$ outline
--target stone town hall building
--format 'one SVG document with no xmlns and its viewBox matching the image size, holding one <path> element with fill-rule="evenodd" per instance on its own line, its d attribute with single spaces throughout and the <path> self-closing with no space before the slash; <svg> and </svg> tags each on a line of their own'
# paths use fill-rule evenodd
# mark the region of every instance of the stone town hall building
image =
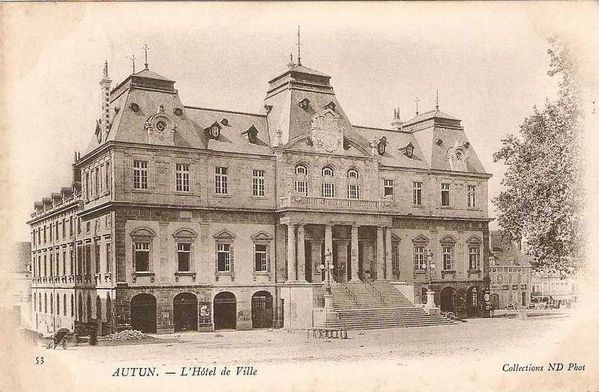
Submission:
<svg viewBox="0 0 599 392">
<path fill-rule="evenodd" d="M 337 310 L 350 298 L 355 308 L 376 306 L 367 295 L 392 302 L 393 298 L 416 309 L 424 300 L 429 278 L 442 311 L 453 311 L 464 317 L 481 315 L 483 294 L 488 286 L 488 241 L 487 182 L 490 176 L 483 168 L 458 119 L 434 109 L 402 123 L 397 110 L 390 128 L 384 129 L 353 125 L 336 97 L 328 75 L 295 63 L 270 81 L 261 114 L 184 106 L 172 81 L 145 68 L 113 87 L 106 65 L 101 83 L 102 113 L 85 154 L 76 154 L 72 184 L 36 203 L 30 222 L 33 260 L 32 313 L 38 332 L 73 327 L 74 321 L 97 322 L 103 334 L 127 326 L 150 332 L 170 332 L 182 330 L 245 329 L 265 327 L 304 328 L 313 325 L 315 313 L 323 306 L 325 272 L 322 263 L 332 263 L 333 300 Z"/>
</svg>

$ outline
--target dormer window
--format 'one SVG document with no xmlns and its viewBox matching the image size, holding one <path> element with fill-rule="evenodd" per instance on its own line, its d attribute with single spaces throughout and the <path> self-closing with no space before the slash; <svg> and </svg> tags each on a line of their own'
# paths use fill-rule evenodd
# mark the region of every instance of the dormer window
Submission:
<svg viewBox="0 0 599 392">
<path fill-rule="evenodd" d="M 404 153 L 407 157 L 411 158 L 413 155 L 414 151 L 414 147 L 412 143 L 409 143 L 404 149 Z"/>
<path fill-rule="evenodd" d="M 248 139 L 250 143 L 255 144 L 257 141 L 257 137 L 258 131 L 255 127 L 253 124 L 250 128 L 243 132 L 242 131 L 242 135 L 248 134 Z"/>
<path fill-rule="evenodd" d="M 336 107 L 336 106 L 335 102 L 332 101 L 325 105 L 326 110 L 327 109 L 331 109 L 329 110 L 335 111 Z"/>
<path fill-rule="evenodd" d="M 358 179 L 358 174 L 357 170 L 353 169 L 349 169 L 351 170 L 348 170 L 348 178 L 351 179 Z"/>
<path fill-rule="evenodd" d="M 333 169 L 329 167 L 326 167 L 322 169 L 322 173 L 323 177 L 333 177 L 334 173 Z"/>
<path fill-rule="evenodd" d="M 224 118 L 221 120 L 221 124 L 225 126 L 229 126 L 229 123 L 228 119 Z"/>
<path fill-rule="evenodd" d="M 297 165 L 295 169 L 296 176 L 297 175 L 307 175 L 307 168 L 305 166 L 301 165 Z"/>
<path fill-rule="evenodd" d="M 298 102 L 298 104 L 302 109 L 307 110 L 307 107 L 308 109 L 310 103 L 309 99 L 305 98 L 302 99 L 302 100 Z"/>
<path fill-rule="evenodd" d="M 387 141 L 385 136 L 383 136 L 378 142 L 377 146 L 377 150 L 379 155 L 383 155 L 384 154 L 386 149 Z"/>
<path fill-rule="evenodd" d="M 217 139 L 220 135 L 221 127 L 219 123 L 215 121 L 214 123 L 207 128 L 205 128 L 205 131 L 209 137 L 213 139 Z"/>
</svg>

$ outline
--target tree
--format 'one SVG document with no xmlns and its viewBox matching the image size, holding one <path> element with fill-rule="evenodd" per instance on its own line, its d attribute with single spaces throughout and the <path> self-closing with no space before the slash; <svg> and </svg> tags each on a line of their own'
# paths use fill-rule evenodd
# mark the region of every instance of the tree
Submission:
<svg viewBox="0 0 599 392">
<path fill-rule="evenodd" d="M 547 100 L 542 110 L 535 106 L 531 115 L 525 119 L 520 128 L 520 136 L 510 135 L 503 139 L 501 149 L 494 154 L 494 162 L 503 161 L 507 168 L 501 183 L 505 188 L 493 201 L 499 211 L 498 222 L 513 240 L 526 240 L 528 253 L 534 258 L 533 266 L 539 270 L 556 271 L 566 275 L 581 268 L 584 257 L 583 226 L 583 213 L 584 191 L 582 184 L 583 169 L 582 154 L 582 116 L 579 103 L 580 92 L 575 79 L 575 65 L 567 46 L 555 39 L 550 39 L 548 76 L 559 78 L 557 99 L 553 101 Z"/>
</svg>

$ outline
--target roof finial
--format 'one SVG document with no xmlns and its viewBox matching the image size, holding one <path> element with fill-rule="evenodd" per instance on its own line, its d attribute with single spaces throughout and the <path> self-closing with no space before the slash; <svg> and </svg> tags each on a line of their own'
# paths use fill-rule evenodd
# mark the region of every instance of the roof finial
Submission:
<svg viewBox="0 0 599 392">
<path fill-rule="evenodd" d="M 298 52 L 297 59 L 297 65 L 301 65 L 301 34 L 300 25 L 298 25 L 297 40 L 297 48 Z"/>
<path fill-rule="evenodd" d="M 128 58 L 132 61 L 132 70 L 133 72 L 131 73 L 135 74 L 135 56 L 134 54 Z"/>
<path fill-rule="evenodd" d="M 149 46 L 148 48 L 147 44 L 144 44 L 144 48 L 143 46 L 145 57 L 145 68 L 147 71 L 148 67 L 148 52 Z"/>
<path fill-rule="evenodd" d="M 108 77 L 108 63 L 106 59 L 104 67 L 104 77 Z"/>
<path fill-rule="evenodd" d="M 290 68 L 292 68 L 296 65 L 295 64 L 293 61 L 293 54 L 291 51 L 290 56 L 290 62 L 286 65 Z"/>
<path fill-rule="evenodd" d="M 419 114 L 419 110 L 418 106 L 419 102 L 419 98 L 417 96 L 415 100 L 416 106 L 416 112 L 415 112 L 417 116 Z"/>
<path fill-rule="evenodd" d="M 438 112 L 439 108 L 439 91 L 437 88 L 436 93 L 436 109 Z"/>
</svg>

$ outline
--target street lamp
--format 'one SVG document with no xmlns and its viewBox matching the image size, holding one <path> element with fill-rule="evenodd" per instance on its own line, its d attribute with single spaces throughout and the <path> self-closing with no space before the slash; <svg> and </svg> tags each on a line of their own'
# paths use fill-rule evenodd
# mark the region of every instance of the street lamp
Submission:
<svg viewBox="0 0 599 392">
<path fill-rule="evenodd" d="M 428 280 L 427 297 L 427 301 L 425 307 L 426 309 L 430 309 L 435 308 L 434 297 L 434 292 L 432 289 L 432 275 L 433 271 L 436 267 L 435 263 L 433 262 L 433 258 L 434 254 L 431 250 L 427 250 L 426 255 L 426 261 L 425 268 L 428 269 Z"/>
<path fill-rule="evenodd" d="M 326 273 L 326 284 L 325 288 L 328 295 L 332 294 L 331 287 L 331 274 L 334 268 L 334 266 L 332 263 L 332 252 L 328 248 L 324 255 L 325 264 L 320 264 L 319 267 L 320 271 L 328 270 Z"/>
</svg>

